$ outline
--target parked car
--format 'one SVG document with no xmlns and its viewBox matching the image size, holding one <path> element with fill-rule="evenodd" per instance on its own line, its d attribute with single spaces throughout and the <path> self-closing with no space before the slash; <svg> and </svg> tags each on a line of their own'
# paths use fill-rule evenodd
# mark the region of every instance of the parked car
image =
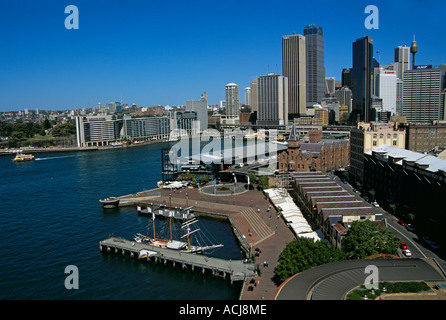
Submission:
<svg viewBox="0 0 446 320">
<path fill-rule="evenodd" d="M 437 243 L 430 239 L 430 237 L 426 236 L 424 236 L 423 239 L 426 243 L 434 249 L 438 249 L 440 248 Z"/>
<path fill-rule="evenodd" d="M 404 242 L 400 242 L 400 248 L 403 250 L 407 250 L 408 248 L 407 244 Z"/>
<path fill-rule="evenodd" d="M 411 224 L 407 224 L 406 227 L 407 230 L 414 232 L 415 231 L 415 227 Z"/>
<path fill-rule="evenodd" d="M 398 220 L 398 223 L 403 226 L 407 226 L 407 223 L 402 220 Z"/>
<path fill-rule="evenodd" d="M 410 250 L 408 249 L 404 249 L 406 250 L 402 250 L 403 254 L 408 257 L 412 256 L 412 254 Z"/>
<path fill-rule="evenodd" d="M 372 205 L 376 207 L 380 207 L 378 203 L 375 201 L 371 203 L 373 204 Z"/>
</svg>

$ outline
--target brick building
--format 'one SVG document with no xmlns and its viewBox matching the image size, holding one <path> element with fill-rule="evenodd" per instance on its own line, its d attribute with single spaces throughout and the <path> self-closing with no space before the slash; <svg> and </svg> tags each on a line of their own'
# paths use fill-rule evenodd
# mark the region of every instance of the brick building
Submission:
<svg viewBox="0 0 446 320">
<path fill-rule="evenodd" d="M 346 168 L 349 164 L 349 156 L 350 145 L 349 140 L 322 140 L 322 130 L 309 130 L 309 142 L 303 142 L 299 140 L 295 125 L 293 125 L 289 137 L 287 150 L 279 154 L 278 159 L 278 167 L 279 173 L 305 172 L 314 171 L 328 172 L 342 168 Z"/>
</svg>

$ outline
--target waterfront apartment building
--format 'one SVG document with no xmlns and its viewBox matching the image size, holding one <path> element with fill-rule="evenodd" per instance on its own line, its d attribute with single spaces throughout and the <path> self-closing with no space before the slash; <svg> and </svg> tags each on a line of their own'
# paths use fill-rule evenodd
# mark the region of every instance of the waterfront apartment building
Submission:
<svg viewBox="0 0 446 320">
<path fill-rule="evenodd" d="M 121 140 L 132 140 L 136 138 L 157 139 L 168 138 L 170 131 L 169 119 L 166 117 L 158 117 L 136 118 L 125 117 L 124 119 L 118 119 L 113 115 L 99 115 L 95 116 L 79 116 L 75 118 L 76 126 L 77 147 L 96 146 L 106 146 Z"/>
<path fill-rule="evenodd" d="M 307 107 L 310 107 L 320 102 L 325 96 L 326 91 L 325 84 L 324 48 L 324 40 L 322 26 L 311 24 L 304 28 L 306 55 L 306 97 Z"/>
<path fill-rule="evenodd" d="M 415 69 L 404 72 L 403 87 L 403 92 L 402 115 L 405 116 L 408 122 L 419 123 L 423 123 L 444 119 L 444 95 L 441 93 L 444 88 L 443 80 L 444 76 L 443 70 L 439 68 L 433 68 L 429 66 L 416 66 Z"/>
<path fill-rule="evenodd" d="M 265 76 L 261 76 L 257 78 L 257 101 L 258 107 L 256 124 L 259 126 L 285 126 L 288 122 L 288 78 L 282 76 L 277 73 L 269 73 Z"/>
<path fill-rule="evenodd" d="M 293 119 L 299 115 L 306 113 L 306 65 L 306 40 L 304 36 L 299 34 L 293 34 L 293 35 L 282 36 L 282 68 L 283 70 L 282 75 L 288 78 L 288 101 L 289 109 L 288 107 L 289 118 Z"/>
<path fill-rule="evenodd" d="M 371 121 L 371 110 L 372 88 L 373 60 L 373 39 L 368 36 L 356 40 L 353 44 L 353 66 L 351 74 L 351 78 L 353 95 L 353 104 L 352 111 L 357 117 L 361 121 L 367 122 Z"/>
<path fill-rule="evenodd" d="M 361 183 L 363 181 L 364 161 L 364 154 L 372 149 L 385 144 L 403 149 L 405 146 L 406 133 L 404 128 L 400 127 L 397 123 L 388 123 L 374 122 L 366 123 L 362 122 L 357 124 L 357 127 L 351 130 L 350 143 L 350 159 L 349 178 L 353 181 Z"/>
</svg>

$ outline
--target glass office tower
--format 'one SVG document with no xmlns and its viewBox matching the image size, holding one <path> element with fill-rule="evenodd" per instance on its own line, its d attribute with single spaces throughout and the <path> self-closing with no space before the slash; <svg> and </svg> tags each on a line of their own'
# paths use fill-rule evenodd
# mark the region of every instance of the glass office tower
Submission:
<svg viewBox="0 0 446 320">
<path fill-rule="evenodd" d="M 325 97 L 325 77 L 324 54 L 324 40 L 322 27 L 312 24 L 304 27 L 304 34 L 306 41 L 306 81 L 307 85 L 306 90 L 306 95 L 307 107 L 310 107 L 319 102 Z"/>
</svg>

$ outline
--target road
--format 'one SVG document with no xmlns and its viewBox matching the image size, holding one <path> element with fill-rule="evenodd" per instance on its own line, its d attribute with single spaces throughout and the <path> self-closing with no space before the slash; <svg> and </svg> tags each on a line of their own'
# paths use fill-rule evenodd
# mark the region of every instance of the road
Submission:
<svg viewBox="0 0 446 320">
<path fill-rule="evenodd" d="M 387 211 L 380 207 L 372 207 L 375 213 L 383 215 L 387 222 L 388 227 L 395 232 L 396 237 L 407 244 L 409 249 L 412 253 L 412 258 L 435 258 L 443 267 L 446 271 L 446 261 L 435 252 L 422 240 L 422 236 L 410 231 L 404 226 L 400 225 L 398 222 L 399 219 Z M 354 188 L 348 183 L 343 183 L 339 177 L 330 173 L 329 177 L 339 183 L 346 191 L 355 196 L 357 200 L 366 201 L 360 196 L 360 192 L 353 191 Z M 403 255 L 402 251 L 398 249 L 399 256 L 403 258 L 410 258 Z"/>
</svg>

